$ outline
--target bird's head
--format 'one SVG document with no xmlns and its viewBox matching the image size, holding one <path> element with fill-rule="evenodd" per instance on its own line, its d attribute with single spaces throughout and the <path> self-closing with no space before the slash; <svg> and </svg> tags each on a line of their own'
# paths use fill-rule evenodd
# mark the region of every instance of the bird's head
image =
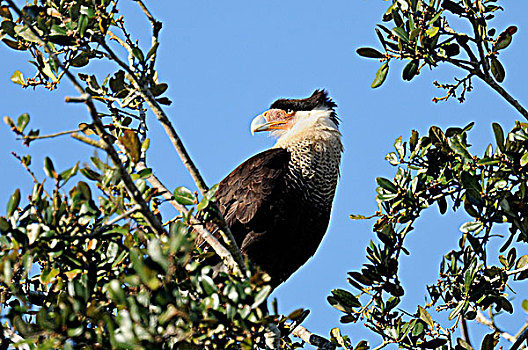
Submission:
<svg viewBox="0 0 528 350">
<path fill-rule="evenodd" d="M 313 134 L 327 131 L 331 133 L 339 134 L 338 128 L 339 122 L 335 111 L 336 105 L 327 94 L 325 90 L 315 90 L 310 97 L 302 99 L 280 99 L 272 103 L 270 109 L 253 119 L 251 126 L 252 133 L 264 131 L 269 131 L 278 138 L 278 144 L 286 144 Z"/>
</svg>

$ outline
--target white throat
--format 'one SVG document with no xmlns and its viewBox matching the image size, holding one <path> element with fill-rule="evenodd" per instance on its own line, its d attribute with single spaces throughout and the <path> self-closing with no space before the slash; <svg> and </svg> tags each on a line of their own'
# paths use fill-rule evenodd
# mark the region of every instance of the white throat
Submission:
<svg viewBox="0 0 528 350">
<path fill-rule="evenodd" d="M 300 111 L 296 112 L 295 117 L 296 119 L 292 128 L 284 132 L 276 132 L 274 136 L 279 136 L 274 148 L 285 148 L 287 149 L 300 142 L 305 142 L 311 140 L 316 143 L 320 142 L 324 143 L 339 144 L 338 148 L 342 151 L 342 145 L 340 140 L 341 135 L 335 122 L 330 117 L 332 110 L 326 109 L 316 109 L 309 111 Z"/>
</svg>

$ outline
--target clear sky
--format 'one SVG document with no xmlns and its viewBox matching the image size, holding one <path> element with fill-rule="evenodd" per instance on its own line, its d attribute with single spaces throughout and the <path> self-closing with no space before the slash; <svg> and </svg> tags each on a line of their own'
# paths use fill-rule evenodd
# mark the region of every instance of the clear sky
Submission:
<svg viewBox="0 0 528 350">
<path fill-rule="evenodd" d="M 462 126 L 472 121 L 477 122 L 469 137 L 475 153 L 481 154 L 492 139 L 491 122 L 500 122 L 507 131 L 520 116 L 493 91 L 476 80 L 467 102 L 461 105 L 456 100 L 435 104 L 430 99 L 443 93 L 432 85 L 432 80 L 449 81 L 455 75 L 462 78 L 461 73 L 447 67 L 431 72 L 425 71 L 410 83 L 401 81 L 401 65 L 393 64 L 387 81 L 381 88 L 374 90 L 369 87 L 380 63 L 358 57 L 354 49 L 366 45 L 379 47 L 374 30 L 387 6 L 387 2 L 379 0 L 298 1 L 154 1 L 149 4 L 154 15 L 163 22 L 158 64 L 159 80 L 170 84 L 167 94 L 173 101 L 167 112 L 209 185 L 217 183 L 237 165 L 252 155 L 271 146 L 274 141 L 262 134 L 250 135 L 249 122 L 279 97 L 307 97 L 317 88 L 326 88 L 337 104 L 345 148 L 340 179 L 329 230 L 317 254 L 297 273 L 272 295 L 278 299 L 279 310 L 286 314 L 301 306 L 313 310 L 304 325 L 313 331 L 326 336 L 331 327 L 339 326 L 340 313 L 326 302 L 326 296 L 336 287 L 347 288 L 346 272 L 360 269 L 365 260 L 365 247 L 374 236 L 371 231 L 372 222 L 355 222 L 349 219 L 350 213 L 371 214 L 376 210 L 375 191 L 377 176 L 392 177 L 395 170 L 384 159 L 398 136 L 408 137 L 413 128 L 424 134 L 430 126 Z M 25 53 L 16 52 L 1 45 L 0 50 L 0 113 L 15 118 L 23 112 L 31 113 L 32 121 L 29 127 L 41 129 L 41 134 L 76 128 L 78 123 L 90 120 L 83 107 L 64 104 L 64 96 L 75 94 L 66 81 L 56 92 L 23 90 L 8 79 L 17 68 L 30 77 L 33 71 Z M 402 259 L 401 270 L 406 294 L 402 305 L 412 313 L 423 300 L 426 283 L 434 283 L 442 255 L 457 245 L 458 227 L 468 219 L 462 213 L 439 215 L 436 207 L 431 207 L 422 217 L 407 242 L 411 255 Z M 58 170 L 69 168 L 80 156 L 85 162 L 93 151 L 68 137 L 57 140 L 36 142 L 28 149 L 20 145 L 6 126 L 0 126 L 0 212 L 4 213 L 8 197 L 17 187 L 22 189 L 23 199 L 29 195 L 31 180 L 9 151 L 34 154 L 33 167 L 41 177 L 43 156 L 50 154 Z M 528 28 L 525 24 L 528 4 L 525 0 L 502 1 L 505 10 L 493 23 L 499 32 L 514 23 L 520 28 L 512 44 L 500 57 L 507 71 L 504 86 L 526 106 L 528 102 L 526 55 L 528 51 Z M 165 135 L 151 117 L 151 149 L 147 160 L 170 189 L 182 185 L 193 186 Z M 132 14 L 132 28 L 142 44 L 148 47 L 150 26 L 137 12 L 133 1 L 121 1 L 124 15 Z M 528 297 L 528 288 L 519 286 L 512 302 L 520 315 L 511 322 L 500 324 L 511 333 L 516 333 L 526 318 L 520 307 L 521 300 Z M 357 326 L 342 326 L 342 330 L 356 342 L 364 337 L 378 343 L 365 329 Z M 483 326 L 470 324 L 470 331 L 475 334 L 488 330 Z M 519 255 L 526 254 L 528 249 L 520 247 Z"/>
</svg>

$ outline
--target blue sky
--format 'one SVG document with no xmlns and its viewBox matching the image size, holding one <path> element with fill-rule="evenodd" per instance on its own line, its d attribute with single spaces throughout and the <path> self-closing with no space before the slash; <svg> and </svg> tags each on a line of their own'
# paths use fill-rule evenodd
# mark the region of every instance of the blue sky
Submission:
<svg viewBox="0 0 528 350">
<path fill-rule="evenodd" d="M 262 112 L 278 97 L 306 97 L 317 88 L 326 88 L 337 103 L 345 147 L 340 180 L 329 230 L 317 254 L 286 283 L 275 291 L 280 311 L 286 314 L 301 306 L 313 310 L 304 326 L 323 335 L 338 324 L 340 314 L 325 301 L 332 288 L 347 287 L 346 272 L 360 269 L 365 260 L 365 247 L 374 236 L 371 232 L 372 222 L 355 222 L 348 218 L 351 213 L 370 214 L 376 210 L 375 191 L 377 176 L 393 177 L 394 169 L 384 159 L 398 136 L 408 137 L 413 128 L 424 134 L 430 126 L 462 126 L 472 121 L 477 122 L 469 137 L 475 153 L 480 154 L 492 139 L 491 122 L 500 122 L 506 130 L 522 117 L 489 88 L 476 81 L 466 103 L 460 105 L 456 100 L 435 104 L 430 99 L 443 93 L 432 85 L 433 80 L 449 82 L 453 76 L 462 77 L 462 73 L 447 67 L 430 72 L 425 70 L 410 83 L 401 81 L 401 64 L 392 64 L 387 82 L 375 91 L 369 86 L 380 63 L 358 57 L 354 50 L 361 46 L 379 46 L 373 29 L 388 5 L 382 0 L 298 1 L 152 1 L 150 10 L 163 24 L 158 64 L 159 80 L 170 84 L 166 94 L 174 101 L 167 112 L 209 185 L 217 183 L 237 165 L 252 155 L 271 146 L 274 140 L 261 134 L 251 136 L 249 125 L 253 117 Z M 57 91 L 25 90 L 8 80 L 17 68 L 30 77 L 32 68 L 25 53 L 15 52 L 2 45 L 0 49 L 0 113 L 15 118 L 26 111 L 32 116 L 31 128 L 41 128 L 41 134 L 76 128 L 78 123 L 90 120 L 83 107 L 64 104 L 64 96 L 76 94 L 66 81 Z M 441 256 L 457 244 L 458 227 L 468 219 L 461 213 L 440 216 L 436 207 L 432 207 L 423 216 L 407 241 L 411 255 L 401 260 L 402 281 L 406 290 L 403 307 L 414 313 L 417 304 L 423 303 L 424 284 L 434 282 Z M 8 197 L 17 188 L 21 188 L 24 199 L 30 193 L 30 178 L 10 154 L 11 149 L 20 154 L 32 153 L 35 172 L 41 176 L 43 157 L 50 153 L 57 169 L 63 170 L 73 165 L 80 156 L 85 162 L 93 151 L 70 138 L 35 143 L 28 149 L 16 142 L 6 126 L 0 126 L 0 164 L 3 170 L 0 176 L 0 212 L 4 212 Z M 500 31 L 513 24 L 520 26 L 512 45 L 500 55 L 507 72 L 503 86 L 523 103 L 528 104 L 528 70 L 524 66 L 528 49 L 528 28 L 524 27 L 528 5 L 525 0 L 510 0 L 503 4 L 506 11 L 491 23 Z M 149 122 L 151 146 L 147 161 L 168 187 L 193 186 L 172 147 L 152 117 Z M 124 15 L 131 15 L 130 27 L 148 51 L 150 25 L 140 16 L 132 1 L 122 1 Z M 511 333 L 515 333 L 527 317 L 520 310 L 520 303 L 528 290 L 519 286 L 512 302 L 520 314 L 513 321 L 500 324 Z M 375 346 L 377 342 L 362 326 L 343 326 L 342 330 L 356 341 L 367 337 Z M 487 330 L 482 325 L 471 325 L 470 331 L 476 334 Z M 527 248 L 522 246 L 519 255 L 526 254 Z"/>
</svg>

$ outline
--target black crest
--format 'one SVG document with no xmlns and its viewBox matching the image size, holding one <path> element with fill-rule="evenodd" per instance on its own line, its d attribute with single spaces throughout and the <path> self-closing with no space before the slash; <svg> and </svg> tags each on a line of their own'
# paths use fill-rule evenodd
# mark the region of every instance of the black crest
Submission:
<svg viewBox="0 0 528 350">
<path fill-rule="evenodd" d="M 330 98 L 325 90 L 321 90 L 317 89 L 319 90 L 315 90 L 311 96 L 303 99 L 279 99 L 272 103 L 270 107 L 272 109 L 281 109 L 286 111 L 290 110 L 295 111 L 309 111 L 324 106 L 332 110 L 331 118 L 338 126 L 339 120 L 335 112 L 335 108 L 337 107 L 336 103 Z"/>
</svg>

